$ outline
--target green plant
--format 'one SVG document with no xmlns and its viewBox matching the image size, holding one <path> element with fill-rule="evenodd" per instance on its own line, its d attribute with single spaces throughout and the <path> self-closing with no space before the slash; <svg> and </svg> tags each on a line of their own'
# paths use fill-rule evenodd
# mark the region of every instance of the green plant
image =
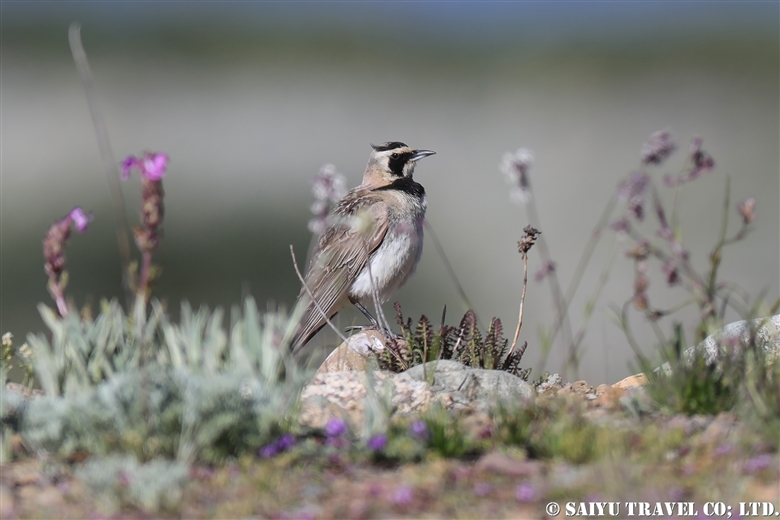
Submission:
<svg viewBox="0 0 780 520">
<path fill-rule="evenodd" d="M 401 340 L 389 345 L 387 350 L 378 356 L 379 368 L 399 372 L 414 366 L 441 359 L 454 360 L 473 368 L 504 370 L 527 380 L 531 370 L 521 368 L 520 363 L 527 345 L 525 344 L 514 352 L 509 348 L 508 341 L 503 334 L 503 329 L 500 319 L 493 318 L 484 337 L 479 329 L 476 314 L 470 310 L 464 315 L 458 327 L 449 326 L 444 323 L 444 312 L 441 326 L 437 328 L 431 325 L 430 321 L 424 314 L 414 325 L 411 318 L 404 319 L 400 305 L 396 303 L 397 322 L 401 330 Z"/>
<path fill-rule="evenodd" d="M 413 423 L 411 429 L 417 435 L 426 439 L 428 448 L 443 457 L 461 457 L 469 453 L 477 451 L 477 447 L 473 439 L 468 436 L 460 426 L 458 416 L 437 404 L 431 407 L 422 417 L 422 422 L 426 428 L 421 427 L 420 423 Z"/>
<path fill-rule="evenodd" d="M 76 476 L 85 483 L 96 500 L 99 509 L 108 514 L 115 514 L 127 506 L 136 507 L 148 512 L 164 511 L 175 512 L 180 505 L 183 489 L 188 477 L 188 467 L 180 462 L 173 462 L 162 459 L 155 459 L 145 463 L 140 463 L 132 456 L 114 456 L 90 458 L 76 470 Z"/>
<path fill-rule="evenodd" d="M 606 427 L 598 425 L 584 416 L 584 411 L 580 403 L 569 402 L 562 399 L 553 399 L 521 406 L 500 402 L 494 415 L 495 427 L 493 438 L 502 443 L 521 446 L 526 449 L 530 457 L 542 459 L 561 459 L 575 463 L 584 463 L 595 459 L 602 455 L 610 443 L 605 441 Z"/>
<path fill-rule="evenodd" d="M 297 321 L 272 312 L 261 317 L 252 298 L 245 301 L 243 312 L 234 306 L 228 331 L 222 326 L 223 311 L 194 310 L 183 304 L 180 324 L 171 323 L 157 302 L 148 321 L 140 308 L 130 321 L 116 302 L 105 303 L 103 311 L 94 321 L 82 322 L 72 314 L 61 319 L 44 306 L 41 311 L 52 332 L 52 345 L 43 334 L 27 338 L 35 353 L 35 371 L 47 396 L 28 403 L 19 426 L 25 442 L 33 449 L 51 451 L 65 455 L 81 451 L 97 454 L 130 453 L 144 461 L 160 456 L 190 461 L 216 462 L 259 447 L 289 428 L 298 394 L 306 378 L 290 359 L 287 342 Z"/>
<path fill-rule="evenodd" d="M 675 338 L 670 346 L 662 348 L 662 356 L 670 368 L 657 370 L 655 364 L 644 356 L 640 357 L 640 370 L 647 375 L 649 383 L 647 387 L 651 398 L 665 411 L 670 413 L 699 414 L 715 414 L 732 409 L 737 400 L 742 368 L 738 366 L 742 359 L 736 356 L 733 363 L 717 364 L 711 361 L 702 349 L 695 349 L 690 356 L 685 356 L 685 345 L 683 329 L 681 323 L 674 323 Z"/>
</svg>

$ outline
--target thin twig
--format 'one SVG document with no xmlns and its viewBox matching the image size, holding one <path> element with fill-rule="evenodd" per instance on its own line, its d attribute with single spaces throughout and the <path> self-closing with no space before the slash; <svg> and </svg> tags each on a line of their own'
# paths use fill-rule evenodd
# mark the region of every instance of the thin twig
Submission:
<svg viewBox="0 0 780 520">
<path fill-rule="evenodd" d="M 318 311 L 325 320 L 327 324 L 331 327 L 344 342 L 348 342 L 348 338 L 333 324 L 327 314 L 322 308 L 307 285 L 299 269 L 295 255 L 293 246 L 289 245 L 294 267 L 296 274 L 301 282 L 305 291 L 311 299 Z"/>
<path fill-rule="evenodd" d="M 548 274 L 551 291 L 556 312 L 556 322 L 560 321 L 562 330 L 564 345 L 571 345 L 572 337 L 572 332 L 565 301 L 557 275 L 557 271 L 553 269 Z M 536 207 L 533 195 L 525 206 L 528 219 L 531 225 L 535 227 L 540 228 L 538 213 Z M 548 265 L 552 264 L 552 258 L 544 237 L 540 237 L 538 241 L 540 256 L 542 257 L 543 265 Z"/>
<path fill-rule="evenodd" d="M 511 347 L 507 355 L 511 355 L 515 348 L 518 341 L 519 334 L 522 326 L 524 302 L 527 284 L 527 253 L 521 252 L 523 263 L 523 283 L 519 308 L 519 314 L 518 323 Z"/>
<path fill-rule="evenodd" d="M 72 23 L 69 29 L 69 42 L 74 61 L 84 88 L 104 167 L 113 204 L 116 229 L 122 272 L 122 279 L 126 294 L 127 303 L 129 306 L 134 298 L 129 279 L 131 257 L 130 248 L 130 243 L 127 230 L 126 212 L 119 179 L 118 163 L 115 159 L 111 148 L 105 123 L 98 101 L 94 80 L 80 36 L 80 27 L 79 23 Z"/>
</svg>

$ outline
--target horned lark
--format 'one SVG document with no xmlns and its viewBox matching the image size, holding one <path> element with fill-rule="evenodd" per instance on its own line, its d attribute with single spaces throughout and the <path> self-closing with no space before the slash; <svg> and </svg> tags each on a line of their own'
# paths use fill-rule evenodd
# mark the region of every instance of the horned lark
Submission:
<svg viewBox="0 0 780 520">
<path fill-rule="evenodd" d="M 373 303 L 375 294 L 380 302 L 385 302 L 404 284 L 414 271 L 421 256 L 423 241 L 423 222 L 427 205 L 424 187 L 413 180 L 413 173 L 418 160 L 436 153 L 428 150 L 415 150 L 400 142 L 389 142 L 379 145 L 374 145 L 361 184 L 348 192 L 337 204 L 331 217 L 332 223 L 320 236 L 305 277 L 305 285 L 298 298 L 298 305 L 306 305 L 292 345 L 293 351 L 301 349 L 326 323 L 323 313 L 330 319 L 349 303 L 354 304 L 375 326 L 379 324 L 364 307 Z M 309 296 L 307 288 L 317 303 Z"/>
</svg>

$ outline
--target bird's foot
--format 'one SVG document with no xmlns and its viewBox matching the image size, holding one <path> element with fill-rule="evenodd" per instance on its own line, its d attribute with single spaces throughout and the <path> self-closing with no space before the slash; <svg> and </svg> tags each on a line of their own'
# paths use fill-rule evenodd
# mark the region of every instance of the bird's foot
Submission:
<svg viewBox="0 0 780 520">
<path fill-rule="evenodd" d="M 345 332 L 360 332 L 368 330 L 372 330 L 380 332 L 385 338 L 386 342 L 395 341 L 399 339 L 403 339 L 403 337 L 396 334 L 390 330 L 385 328 L 381 328 L 374 325 L 368 325 L 366 326 L 350 326 L 345 328 Z"/>
</svg>

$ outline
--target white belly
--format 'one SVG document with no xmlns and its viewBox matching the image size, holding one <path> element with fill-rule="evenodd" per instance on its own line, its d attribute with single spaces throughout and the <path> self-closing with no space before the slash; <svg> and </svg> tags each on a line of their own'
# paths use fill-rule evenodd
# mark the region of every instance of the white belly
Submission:
<svg viewBox="0 0 780 520">
<path fill-rule="evenodd" d="M 381 301 L 384 302 L 394 295 L 413 273 L 421 256 L 423 235 L 422 226 L 422 218 L 416 224 L 400 224 L 388 232 L 379 248 L 371 255 L 370 262 L 371 269 L 364 268 L 351 287 L 349 293 L 350 297 L 369 305 L 373 303 L 372 280 Z"/>
</svg>

